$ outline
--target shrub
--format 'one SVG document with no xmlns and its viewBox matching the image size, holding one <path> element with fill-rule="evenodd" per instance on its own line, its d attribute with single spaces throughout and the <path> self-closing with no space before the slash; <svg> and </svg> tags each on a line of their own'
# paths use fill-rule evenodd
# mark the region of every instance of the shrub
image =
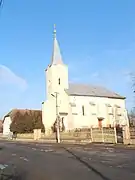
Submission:
<svg viewBox="0 0 135 180">
<path fill-rule="evenodd" d="M 41 129 L 43 133 L 45 131 L 44 126 L 42 122 L 42 112 L 37 110 L 23 110 L 23 112 L 17 111 L 14 115 L 12 118 L 11 116 L 12 122 L 10 126 L 10 130 L 13 132 L 22 133 L 32 133 L 34 129 Z"/>
</svg>

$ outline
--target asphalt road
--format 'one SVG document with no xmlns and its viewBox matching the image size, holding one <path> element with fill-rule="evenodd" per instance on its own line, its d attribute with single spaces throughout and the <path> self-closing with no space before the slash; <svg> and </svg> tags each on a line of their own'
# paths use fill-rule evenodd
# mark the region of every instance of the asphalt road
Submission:
<svg viewBox="0 0 135 180">
<path fill-rule="evenodd" d="M 135 180 L 135 150 L 131 149 L 116 148 L 108 146 L 97 146 L 91 145 L 87 146 L 71 145 L 64 145 L 33 143 L 24 143 L 14 142 L 0 141 L 0 169 L 4 165 L 3 175 L 4 179 L 0 178 L 0 180 L 5 180 L 3 179 L 11 180 L 9 179 L 16 180 L 76 180 L 74 179 L 81 180 L 128 180 Z"/>
</svg>

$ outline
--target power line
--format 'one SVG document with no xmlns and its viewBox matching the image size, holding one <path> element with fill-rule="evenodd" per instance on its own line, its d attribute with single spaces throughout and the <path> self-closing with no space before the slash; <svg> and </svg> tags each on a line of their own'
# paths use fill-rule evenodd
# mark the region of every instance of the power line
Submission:
<svg viewBox="0 0 135 180">
<path fill-rule="evenodd" d="M 1 10 L 3 6 L 4 0 L 0 0 L 0 13 L 1 11 Z"/>
<path fill-rule="evenodd" d="M 0 8 L 1 8 L 3 4 L 3 0 L 0 0 Z"/>
</svg>

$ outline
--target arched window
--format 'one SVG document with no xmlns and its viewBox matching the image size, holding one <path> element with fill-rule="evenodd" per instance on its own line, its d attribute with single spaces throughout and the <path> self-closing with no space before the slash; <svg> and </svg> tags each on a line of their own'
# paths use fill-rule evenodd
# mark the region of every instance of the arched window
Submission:
<svg viewBox="0 0 135 180">
<path fill-rule="evenodd" d="M 60 85 L 60 77 L 58 80 L 58 84 Z"/>
</svg>

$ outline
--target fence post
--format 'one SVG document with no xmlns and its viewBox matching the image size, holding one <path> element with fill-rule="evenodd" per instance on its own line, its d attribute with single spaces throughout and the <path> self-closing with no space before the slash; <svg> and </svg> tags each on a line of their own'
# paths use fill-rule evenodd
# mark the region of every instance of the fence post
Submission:
<svg viewBox="0 0 135 180">
<path fill-rule="evenodd" d="M 130 128 L 128 126 L 124 126 L 123 129 L 123 140 L 124 144 L 130 144 L 131 137 L 130 136 Z"/>
<path fill-rule="evenodd" d="M 104 142 L 104 136 L 103 127 L 101 128 L 102 132 L 102 142 Z"/>
<path fill-rule="evenodd" d="M 117 134 L 116 127 L 114 125 L 114 130 L 115 142 L 117 145 Z"/>
<path fill-rule="evenodd" d="M 92 130 L 92 126 L 91 128 L 91 142 L 93 142 L 93 137 Z"/>
</svg>

